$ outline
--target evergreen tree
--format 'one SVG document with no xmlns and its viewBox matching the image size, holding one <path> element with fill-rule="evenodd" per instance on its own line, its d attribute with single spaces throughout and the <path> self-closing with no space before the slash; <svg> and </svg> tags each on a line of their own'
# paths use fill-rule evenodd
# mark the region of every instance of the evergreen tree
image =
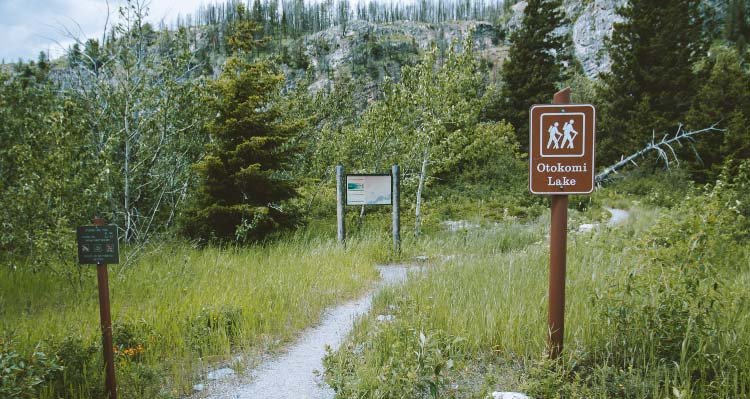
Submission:
<svg viewBox="0 0 750 399">
<path fill-rule="evenodd" d="M 569 44 L 569 38 L 555 34 L 554 29 L 568 22 L 561 6 L 561 0 L 530 0 L 525 10 L 522 26 L 511 34 L 511 45 L 508 60 L 503 64 L 504 82 L 501 92 L 501 103 L 495 106 L 498 119 L 505 119 L 515 127 L 519 143 L 523 149 L 528 148 L 528 113 L 531 105 L 550 102 L 558 83 L 562 80 L 565 64 L 571 65 L 566 58 L 567 53 L 566 48 Z"/>
<path fill-rule="evenodd" d="M 241 17 L 230 40 L 236 54 L 228 59 L 220 76 L 212 85 L 214 97 L 209 103 L 217 117 L 206 126 L 213 142 L 207 147 L 207 156 L 196 165 L 201 181 L 195 205 L 186 215 L 185 234 L 195 238 L 243 242 L 260 240 L 278 228 L 291 225 L 294 221 L 291 213 L 282 206 L 282 202 L 297 196 L 293 181 L 281 171 L 292 159 L 295 150 L 288 143 L 297 126 L 280 122 L 280 111 L 272 101 L 282 79 L 267 63 L 247 61 L 255 39 L 251 26 L 254 22 Z"/>
<path fill-rule="evenodd" d="M 721 45 L 712 48 L 710 57 L 702 63 L 699 73 L 706 76 L 701 87 L 696 94 L 693 105 L 686 118 L 688 129 L 699 129 L 719 123 L 719 127 L 727 128 L 727 134 L 711 133 L 701 137 L 693 144 L 701 159 L 691 159 L 689 164 L 693 177 L 701 183 L 716 180 L 721 172 L 723 163 L 726 158 L 745 159 L 750 158 L 750 132 L 747 128 L 750 124 L 750 75 L 743 70 L 741 57 L 736 50 Z"/>
<path fill-rule="evenodd" d="M 626 20 L 614 26 L 614 32 L 608 46 L 612 59 L 612 71 L 603 75 L 599 95 L 602 101 L 597 135 L 601 138 L 599 148 L 599 159 L 607 163 L 633 152 L 651 140 L 652 131 L 661 134 L 674 132 L 690 106 L 696 91 L 696 80 L 692 69 L 695 62 L 705 54 L 699 0 L 634 0 L 617 11 Z"/>
<path fill-rule="evenodd" d="M 82 53 L 80 47 L 78 43 L 74 43 L 71 48 L 67 52 L 68 66 L 72 68 L 76 68 L 82 61 Z"/>
<path fill-rule="evenodd" d="M 727 8 L 726 22 L 724 27 L 725 33 L 725 37 L 736 44 L 737 48 L 742 52 L 750 40 L 750 3 L 746 0 L 729 0 Z"/>
</svg>

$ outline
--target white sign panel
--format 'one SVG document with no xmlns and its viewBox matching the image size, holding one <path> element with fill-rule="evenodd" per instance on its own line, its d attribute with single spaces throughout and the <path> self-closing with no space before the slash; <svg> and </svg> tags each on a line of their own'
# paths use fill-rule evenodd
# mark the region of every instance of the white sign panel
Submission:
<svg viewBox="0 0 750 399">
<path fill-rule="evenodd" d="M 346 178 L 347 205 L 392 205 L 392 186 L 391 175 L 347 175 Z"/>
</svg>

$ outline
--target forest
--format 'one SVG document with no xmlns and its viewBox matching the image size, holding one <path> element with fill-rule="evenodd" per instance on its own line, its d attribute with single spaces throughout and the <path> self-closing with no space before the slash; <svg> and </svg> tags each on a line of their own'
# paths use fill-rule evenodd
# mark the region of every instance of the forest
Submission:
<svg viewBox="0 0 750 399">
<path fill-rule="evenodd" d="M 418 263 L 430 271 L 412 274 L 405 284 L 378 290 L 370 312 L 357 320 L 342 346 L 327 352 L 320 375 L 339 398 L 491 397 L 493 391 L 522 391 L 535 398 L 740 398 L 750 396 L 750 195 L 750 1 L 629 0 L 615 10 L 619 18 L 605 44 L 612 68 L 587 77 L 575 54 L 570 11 L 591 6 L 588 0 L 528 0 L 519 15 L 517 1 L 423 0 L 407 3 L 377 1 L 232 0 L 203 6 L 169 24 L 148 24 L 148 1 L 124 0 L 109 18 L 100 38 L 79 38 L 56 60 L 41 52 L 35 61 L 2 62 L 0 75 L 0 398 L 104 398 L 95 268 L 77 263 L 75 230 L 99 216 L 117 227 L 121 263 L 111 266 L 114 347 L 120 398 L 205 397 L 195 387 L 210 369 L 227 364 L 242 375 L 264 357 L 278 355 L 331 307 L 366 294 L 379 278 L 375 265 Z M 546 287 L 550 198 L 529 193 L 529 107 L 550 102 L 555 91 L 570 86 L 574 102 L 596 106 L 596 192 L 570 196 L 566 349 L 559 360 L 549 360 L 546 351 Z M 336 241 L 336 164 L 350 173 L 389 173 L 393 164 L 401 166 L 402 247 L 395 252 L 390 241 L 390 207 L 348 207 L 346 246 Z M 630 218 L 621 225 L 607 226 L 611 208 L 627 210 Z M 599 226 L 592 231 L 577 232 L 582 225 Z"/>
</svg>

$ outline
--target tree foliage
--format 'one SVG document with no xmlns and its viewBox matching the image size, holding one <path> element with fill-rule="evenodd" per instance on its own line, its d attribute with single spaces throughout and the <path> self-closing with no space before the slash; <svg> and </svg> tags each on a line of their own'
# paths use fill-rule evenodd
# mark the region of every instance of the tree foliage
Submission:
<svg viewBox="0 0 750 399">
<path fill-rule="evenodd" d="M 738 50 L 743 53 L 750 40 L 750 2 L 747 0 L 729 0 L 727 6 L 727 13 L 724 26 L 724 35 L 727 40 L 735 43 Z"/>
<path fill-rule="evenodd" d="M 692 106 L 686 117 L 686 122 L 689 127 L 696 128 L 716 123 L 728 129 L 725 135 L 713 134 L 703 138 L 694 144 L 698 157 L 691 157 L 690 168 L 692 175 L 700 182 L 710 182 L 716 179 L 726 158 L 738 160 L 750 158 L 750 133 L 747 128 L 750 124 L 750 73 L 744 70 L 742 61 L 736 49 L 723 46 L 716 46 L 711 49 L 710 56 L 698 64 L 698 73 L 703 83 L 699 88 L 694 98 Z"/>
<path fill-rule="evenodd" d="M 92 145 L 78 128 L 83 118 L 82 110 L 74 103 L 54 95 L 60 86 L 48 79 L 45 71 L 28 64 L 19 68 L 22 74 L 14 76 L 0 73 L 0 167 L 0 192 L 2 231 L 0 235 L 0 257 L 10 261 L 17 267 L 29 267 L 35 270 L 50 269 L 61 273 L 71 259 L 65 254 L 73 249 L 68 235 L 70 226 L 83 221 L 103 200 L 98 194 L 102 181 L 96 168 L 97 158 L 91 155 Z"/>
<path fill-rule="evenodd" d="M 295 218 L 283 202 L 296 196 L 295 184 L 284 170 L 292 159 L 295 149 L 289 143 L 298 126 L 281 121 L 281 110 L 273 102 L 282 77 L 274 73 L 270 65 L 263 62 L 248 62 L 247 56 L 252 47 L 246 45 L 253 39 L 247 35 L 253 35 L 252 21 L 242 20 L 232 39 L 238 54 L 228 59 L 220 76 L 210 87 L 212 95 L 209 104 L 216 117 L 205 126 L 211 138 L 205 158 L 196 165 L 201 181 L 194 206 L 187 214 L 184 230 L 188 236 L 208 240 L 247 242 L 260 240 L 273 231 L 294 224 Z"/>
<path fill-rule="evenodd" d="M 328 97 L 329 105 L 340 105 L 340 110 L 329 114 L 321 110 L 316 113 L 316 117 L 323 117 L 322 127 L 311 134 L 306 150 L 310 155 L 306 160 L 318 162 L 316 169 L 321 176 L 339 162 L 354 172 L 381 173 L 398 163 L 403 171 L 404 198 L 413 203 L 418 229 L 422 202 L 427 187 L 434 181 L 453 181 L 463 178 L 470 180 L 479 178 L 483 171 L 492 170 L 494 179 L 499 174 L 517 172 L 502 168 L 514 162 L 518 150 L 515 137 L 509 137 L 511 127 L 506 123 L 479 123 L 479 115 L 487 81 L 486 71 L 482 67 L 474 47 L 473 35 L 469 35 L 461 42 L 454 42 L 442 57 L 438 47 L 432 47 L 418 65 L 402 67 L 400 82 L 387 80 L 381 99 L 371 102 L 359 118 L 351 112 L 352 104 L 359 103 L 347 86 L 337 86 Z"/>
<path fill-rule="evenodd" d="M 531 105 L 549 103 L 559 83 L 563 78 L 564 69 L 572 67 L 567 48 L 570 44 L 570 38 L 560 35 L 555 29 L 568 23 L 565 14 L 561 8 L 562 2 L 558 0 L 530 0 L 525 9 L 522 26 L 511 34 L 511 45 L 508 58 L 503 65 L 504 83 L 501 90 L 500 102 L 490 112 L 489 117 L 498 120 L 503 119 L 511 123 L 516 128 L 517 138 L 522 148 L 528 148 L 528 112 Z"/>
<path fill-rule="evenodd" d="M 194 134 L 206 116 L 198 100 L 204 81 L 198 77 L 201 69 L 185 31 L 163 32 L 159 37 L 144 20 L 147 10 L 143 2 L 132 0 L 119 9 L 120 17 L 113 30 L 113 35 L 103 47 L 95 40 L 89 40 L 82 55 L 73 53 L 73 59 L 81 58 L 71 69 L 73 77 L 68 94 L 84 111 L 85 117 L 81 125 L 92 142 L 104 172 L 106 203 L 98 211 L 120 227 L 122 236 L 127 243 L 143 243 L 151 235 L 172 225 L 179 207 L 183 203 L 194 180 L 191 166 L 201 155 L 203 143 L 200 135 Z"/>
<path fill-rule="evenodd" d="M 103 46 L 95 38 L 71 47 L 67 59 L 67 67 L 63 68 L 41 56 L 40 63 L 18 64 L 12 73 L 0 76 L 0 142 L 0 197 L 5 205 L 0 212 L 4 227 L 0 243 L 6 256 L 16 265 L 37 270 L 50 267 L 71 278 L 75 239 L 71 235 L 76 225 L 89 224 L 95 215 L 102 216 L 119 227 L 120 235 L 128 243 L 141 244 L 155 233 L 169 228 L 191 188 L 194 175 L 190 165 L 201 156 L 203 144 L 193 130 L 204 115 L 197 98 L 203 82 L 198 73 L 199 68 L 184 31 L 158 33 L 142 22 L 146 12 L 140 2 L 130 0 L 121 9 L 119 20 Z"/>
<path fill-rule="evenodd" d="M 599 127 L 599 159 L 606 163 L 610 163 L 624 154 L 628 154 L 650 139 L 652 130 L 659 133 L 675 130 L 679 122 L 683 121 L 697 89 L 695 76 L 692 70 L 692 65 L 705 54 L 699 0 L 672 0 L 668 1 L 634 0 L 617 11 L 626 20 L 615 25 L 613 34 L 607 46 L 613 59 L 611 72 L 603 75 L 599 96 L 602 103 Z"/>
</svg>

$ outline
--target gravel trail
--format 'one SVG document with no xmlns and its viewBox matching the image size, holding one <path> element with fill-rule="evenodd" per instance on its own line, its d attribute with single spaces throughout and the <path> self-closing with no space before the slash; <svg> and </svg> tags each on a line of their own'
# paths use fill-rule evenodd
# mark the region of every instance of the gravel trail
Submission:
<svg viewBox="0 0 750 399">
<path fill-rule="evenodd" d="M 407 266 L 377 266 L 382 278 L 378 288 L 364 297 L 338 306 L 328 310 L 319 325 L 305 331 L 298 341 L 288 348 L 286 353 L 260 366 L 251 372 L 249 381 L 241 379 L 223 380 L 209 383 L 207 391 L 201 393 L 195 397 L 214 399 L 265 399 L 284 398 L 307 399 L 329 399 L 334 397 L 334 393 L 315 372 L 323 370 L 322 362 L 326 345 L 336 349 L 351 329 L 355 318 L 370 310 L 372 298 L 381 287 L 400 283 L 406 279 L 408 271 L 415 268 Z"/>
<path fill-rule="evenodd" d="M 618 225 L 622 223 L 629 218 L 629 212 L 625 211 L 626 210 L 604 207 L 611 215 L 611 217 L 607 223 L 610 227 Z"/>
</svg>

